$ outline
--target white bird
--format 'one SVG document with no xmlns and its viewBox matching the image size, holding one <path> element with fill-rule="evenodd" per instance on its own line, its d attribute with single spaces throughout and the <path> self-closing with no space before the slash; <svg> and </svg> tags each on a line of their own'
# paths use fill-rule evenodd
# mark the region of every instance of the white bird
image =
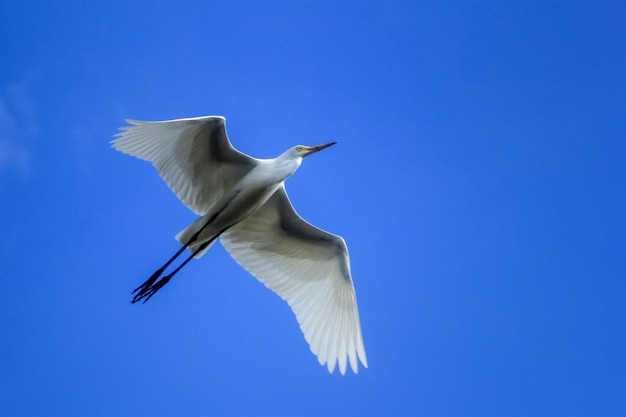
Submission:
<svg viewBox="0 0 626 417">
<path fill-rule="evenodd" d="M 134 292 L 133 302 L 148 300 L 194 257 L 200 258 L 219 237 L 224 247 L 239 264 L 288 303 L 294 313 L 306 340 L 322 366 L 326 364 L 329 372 L 333 372 L 338 362 L 340 373 L 345 374 L 348 360 L 353 371 L 358 373 L 358 360 L 367 367 L 355 293 L 351 276 L 348 252 L 343 238 L 319 229 L 302 219 L 294 210 L 284 188 L 284 181 L 296 171 L 304 158 L 330 146 L 336 142 L 311 147 L 300 145 L 292 147 L 275 159 L 255 159 L 236 150 L 227 137 L 224 118 L 219 115 L 157 122 L 126 120 L 131 126 L 122 127 L 111 145 L 117 150 L 152 163 L 162 178 L 182 202 L 201 217 L 175 236 L 183 247 Z M 192 254 L 168 275 L 162 276 L 166 269 L 187 248 Z"/>
</svg>

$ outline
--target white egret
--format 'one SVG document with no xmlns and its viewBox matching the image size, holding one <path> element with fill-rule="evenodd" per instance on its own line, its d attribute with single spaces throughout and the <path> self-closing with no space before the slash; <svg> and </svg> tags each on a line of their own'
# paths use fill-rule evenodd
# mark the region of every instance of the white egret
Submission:
<svg viewBox="0 0 626 417">
<path fill-rule="evenodd" d="M 219 116 L 204 117 L 153 122 L 127 120 L 130 126 L 122 127 L 111 145 L 117 150 L 151 162 L 165 182 L 185 205 L 201 217 L 175 236 L 183 247 L 136 290 L 132 302 L 147 301 L 193 258 L 200 258 L 219 237 L 224 247 L 239 264 L 289 304 L 312 351 L 332 374 L 338 362 L 340 373 L 344 375 L 348 361 L 354 373 L 358 372 L 358 358 L 366 368 L 367 362 L 363 344 L 356 298 L 351 276 L 348 252 L 343 238 L 319 229 L 302 219 L 294 210 L 284 189 L 284 181 L 296 171 L 304 158 L 330 146 L 335 142 L 313 147 L 300 145 L 292 147 L 275 159 L 255 159 L 233 148 L 226 134 L 225 119 Z M 163 276 L 164 272 L 185 249 L 190 249 L 191 255 L 169 274 Z"/>
</svg>

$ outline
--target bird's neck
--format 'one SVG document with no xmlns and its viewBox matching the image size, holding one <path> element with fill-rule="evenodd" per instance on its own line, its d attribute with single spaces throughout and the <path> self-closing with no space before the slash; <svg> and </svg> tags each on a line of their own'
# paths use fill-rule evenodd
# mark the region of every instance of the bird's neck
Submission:
<svg viewBox="0 0 626 417">
<path fill-rule="evenodd" d="M 283 154 L 273 160 L 273 168 L 275 172 L 285 179 L 292 175 L 300 166 L 302 162 L 302 158 L 294 158 L 291 156 Z"/>
</svg>

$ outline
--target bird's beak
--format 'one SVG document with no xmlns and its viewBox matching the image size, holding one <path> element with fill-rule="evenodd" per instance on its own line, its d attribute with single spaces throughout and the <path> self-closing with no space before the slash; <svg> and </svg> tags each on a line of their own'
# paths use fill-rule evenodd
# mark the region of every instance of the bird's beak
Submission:
<svg viewBox="0 0 626 417">
<path fill-rule="evenodd" d="M 333 145 L 337 143 L 338 142 L 333 142 L 325 144 L 311 147 L 309 147 L 309 151 L 310 151 L 308 155 L 315 153 Z"/>
</svg>

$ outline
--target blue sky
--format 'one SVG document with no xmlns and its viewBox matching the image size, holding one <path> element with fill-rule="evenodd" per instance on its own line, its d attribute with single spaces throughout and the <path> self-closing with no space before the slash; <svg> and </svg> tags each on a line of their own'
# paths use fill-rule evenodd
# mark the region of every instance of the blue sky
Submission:
<svg viewBox="0 0 626 417">
<path fill-rule="evenodd" d="M 0 415 L 20 416 L 373 415 L 422 416 L 616 416 L 626 414 L 626 55 L 626 6 L 617 1 L 336 2 L 308 1 L 262 2 L 111 1 L 102 3 L 19 1 L 0 4 L 0 231 Z M 223 114 L 234 146 L 256 157 L 274 157 L 292 144 L 339 143 L 310 159 L 286 184 L 297 212 L 315 225 L 343 236 L 349 246 L 369 367 L 356 375 L 329 375 L 310 352 L 287 305 L 239 267 L 219 245 L 190 265 L 147 305 L 130 305 L 130 292 L 179 247 L 172 236 L 196 218 L 164 185 L 150 164 L 113 151 L 108 144 L 125 118 L 155 120 Z"/>
</svg>

